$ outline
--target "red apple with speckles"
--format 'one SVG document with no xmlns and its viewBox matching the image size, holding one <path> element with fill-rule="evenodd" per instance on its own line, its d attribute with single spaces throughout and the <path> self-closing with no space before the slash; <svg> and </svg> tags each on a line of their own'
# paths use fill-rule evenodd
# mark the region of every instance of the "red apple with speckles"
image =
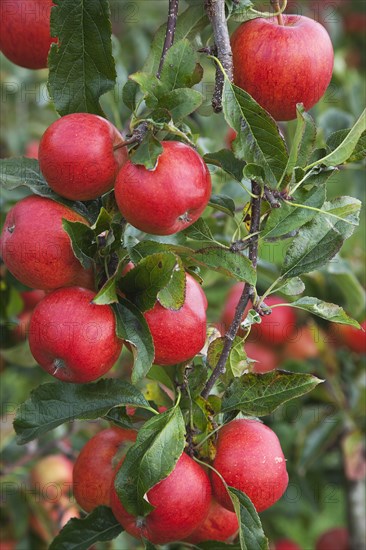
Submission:
<svg viewBox="0 0 366 550">
<path fill-rule="evenodd" d="M 211 499 L 211 488 L 209 479 L 205 471 L 191 458 L 187 454 L 183 453 L 169 476 L 160 482 L 147 492 L 147 499 L 156 508 L 145 517 L 136 517 L 128 513 L 119 500 L 113 484 L 111 488 L 111 508 L 116 518 L 128 533 L 137 538 L 143 537 L 155 544 L 163 544 L 184 539 L 192 533 L 205 519 L 209 511 Z"/>
<path fill-rule="evenodd" d="M 246 91 L 278 121 L 292 120 L 296 118 L 296 103 L 303 103 L 306 110 L 314 106 L 324 94 L 330 82 L 332 75 L 334 56 L 331 40 L 325 28 L 317 22 L 304 16 L 294 15 L 283 15 L 283 25 L 278 24 L 277 18 L 258 18 L 245 22 L 238 27 L 231 39 L 234 69 L 234 83 Z"/>
<path fill-rule="evenodd" d="M 64 230 L 62 224 L 63 219 L 88 225 L 88 221 L 79 214 L 64 205 L 49 199 L 37 196 L 29 196 L 18 202 L 7 214 L 0 240 L 0 249 L 3 260 L 11 273 L 22 283 L 30 287 L 46 290 L 50 290 L 66 286 L 78 285 L 89 288 L 93 288 L 94 284 L 93 270 L 85 270 L 75 256 L 72 250 L 70 238 Z"/>
<path fill-rule="evenodd" d="M 219 432 L 216 447 L 217 452 L 212 466 L 221 474 L 227 484 L 247 494 L 259 513 L 268 508 L 281 498 L 288 485 L 288 475 L 286 469 L 286 461 L 282 451 L 280 443 L 275 433 L 269 428 L 257 420 L 238 419 L 226 424 Z M 232 502 L 228 493 L 220 478 L 213 472 L 211 476 L 214 496 L 220 504 L 229 510 L 233 510 Z"/>
<path fill-rule="evenodd" d="M 361 330 L 348 325 L 338 324 L 337 327 L 339 333 L 342 341 L 348 348 L 356 353 L 361 354 L 366 354 L 366 319 L 361 325 L 362 329 Z"/>
<path fill-rule="evenodd" d="M 275 543 L 274 550 L 303 550 L 297 544 L 292 541 L 287 539 L 282 539 L 284 540 L 280 540 Z"/>
<path fill-rule="evenodd" d="M 129 445 L 136 440 L 136 431 L 116 427 L 112 427 L 101 431 L 90 439 L 83 447 L 75 463 L 73 473 L 73 488 L 74 496 L 79 505 L 86 511 L 90 512 L 96 507 L 102 505 L 110 506 L 110 490 L 116 468 L 122 457 L 121 454 L 125 454 Z"/>
<path fill-rule="evenodd" d="M 20 66 L 31 69 L 39 69 L 47 67 L 47 58 L 51 43 L 56 42 L 57 38 L 52 38 L 50 32 L 50 15 L 53 4 L 52 0 L 1 0 L 0 5 L 1 18 L 0 49 L 5 56 L 14 63 Z"/>
<path fill-rule="evenodd" d="M 212 498 L 208 515 L 201 525 L 185 540 L 195 545 L 201 542 L 212 540 L 219 541 L 227 541 L 235 536 L 239 528 L 238 520 L 236 514 L 223 507 L 213 498 Z"/>
<path fill-rule="evenodd" d="M 79 200 L 83 201 L 95 199 L 113 188 L 118 171 L 127 159 L 127 152 L 126 147 L 113 148 L 123 142 L 122 136 L 115 126 L 107 120 L 97 115 L 85 113 L 75 113 L 62 117 L 50 125 L 43 135 L 39 147 L 39 162 L 42 173 L 50 187 L 61 196 L 73 200 Z"/>
<path fill-rule="evenodd" d="M 317 540 L 315 550 L 351 550 L 349 535 L 347 529 L 339 527 L 331 529 L 321 535 L 319 539 Z"/>
<path fill-rule="evenodd" d="M 79 287 L 72 287 L 58 289 L 48 295 L 36 306 L 31 319 L 29 334 L 29 342 L 31 351 L 35 359 L 46 372 L 65 382 L 83 383 L 95 380 L 110 370 L 119 357 L 123 343 L 116 335 L 116 322 L 112 308 L 108 305 L 96 305 L 92 303 L 96 293 Z"/>
<path fill-rule="evenodd" d="M 155 348 L 155 356 L 154 363 L 161 365 L 172 365 L 186 361 L 195 356 L 204 347 L 206 336 L 206 319 L 207 299 L 199 283 L 190 275 L 186 273 L 186 292 L 184 304 L 179 310 L 175 311 L 164 308 L 161 304 L 157 302 L 152 309 L 144 313 L 145 318 L 147 322 L 151 332 Z"/>
<path fill-rule="evenodd" d="M 152 170 L 147 170 L 143 165 L 134 165 L 130 160 L 122 167 L 117 177 L 115 188 L 115 194 L 118 206 L 122 214 L 128 222 L 138 229 L 151 234 L 168 235 L 178 232 L 188 227 L 200 217 L 208 202 L 211 194 L 211 178 L 207 167 L 200 155 L 191 146 L 175 141 L 162 141 L 163 151 L 158 159 L 156 167 Z"/>
<path fill-rule="evenodd" d="M 245 351 L 248 357 L 256 361 L 257 362 L 253 363 L 252 370 L 255 373 L 264 373 L 269 372 L 277 368 L 279 364 L 279 360 L 276 353 L 272 349 L 268 347 L 250 342 L 245 342 Z"/>
<path fill-rule="evenodd" d="M 294 332 L 296 325 L 296 317 L 292 308 L 287 305 L 286 299 L 274 295 L 267 298 L 266 297 L 265 304 L 270 308 L 279 304 L 284 304 L 286 305 L 273 308 L 271 314 L 262 316 L 260 324 L 253 325 L 249 338 L 252 342 L 261 343 L 273 346 L 283 344 L 289 340 Z"/>
</svg>

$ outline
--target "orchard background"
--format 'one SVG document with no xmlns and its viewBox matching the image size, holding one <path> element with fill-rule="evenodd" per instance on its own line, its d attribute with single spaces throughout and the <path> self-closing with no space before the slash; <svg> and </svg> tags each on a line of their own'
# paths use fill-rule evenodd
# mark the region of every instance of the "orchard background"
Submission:
<svg viewBox="0 0 366 550">
<path fill-rule="evenodd" d="M 201 281 L 208 300 L 209 341 L 205 350 L 186 365 L 148 368 L 151 355 L 149 333 L 133 335 L 133 322 L 121 316 L 118 335 L 132 342 L 137 358 L 124 346 L 118 362 L 104 377 L 112 380 L 81 385 L 58 382 L 39 367 L 30 352 L 27 335 L 30 314 L 21 293 L 27 290 L 2 264 L 1 438 L 1 549 L 29 550 L 47 548 L 69 517 L 87 517 L 73 499 L 71 465 L 89 438 L 113 424 L 140 430 L 157 410 L 162 416 L 161 432 L 171 430 L 161 454 L 166 462 L 152 473 L 153 485 L 174 469 L 172 442 L 184 443 L 184 432 L 175 429 L 174 411 L 181 409 L 187 426 L 192 418 L 195 431 L 188 430 L 187 447 L 199 461 L 213 459 L 215 436 L 205 439 L 218 426 L 238 416 L 259 418 L 277 434 L 287 461 L 289 485 L 282 499 L 258 516 L 247 498 L 240 497 L 241 535 L 234 543 L 169 544 L 166 548 L 238 548 L 255 550 L 287 538 L 304 550 L 315 549 L 320 536 L 331 528 L 348 529 L 350 541 L 341 547 L 341 534 L 337 533 L 330 550 L 362 550 L 365 546 L 365 353 L 361 351 L 365 335 L 359 331 L 356 345 L 348 343 L 338 323 L 358 324 L 365 320 L 365 217 L 358 201 L 364 202 L 365 121 L 359 118 L 365 105 L 365 5 L 354 0 L 288 2 L 286 13 L 304 14 L 322 23 L 330 34 L 335 52 L 333 79 L 324 96 L 310 112 L 318 129 L 312 162 L 338 151 L 336 171 L 332 163 L 320 163 L 310 178 L 320 189 L 326 182 L 326 199 L 315 207 L 333 211 L 333 230 L 344 244 L 334 245 L 334 234 L 323 247 L 319 238 L 325 216 L 314 209 L 312 218 L 301 218 L 304 209 L 292 207 L 296 212 L 287 230 L 281 232 L 281 211 L 292 206 L 284 204 L 272 211 L 268 164 L 257 162 L 262 145 L 249 114 L 254 105 L 241 103 L 239 114 L 230 110 L 238 94 L 225 79 L 224 113 L 213 113 L 215 74 L 212 29 L 200 0 L 181 1 L 175 43 L 166 61 L 172 72 L 161 79 L 183 78 L 185 84 L 172 103 L 159 102 L 160 113 L 136 110 L 135 95 L 154 106 L 153 80 L 143 76 L 157 71 L 162 51 L 169 4 L 164 0 L 59 2 L 53 25 L 90 64 L 74 69 L 52 51 L 49 70 L 24 70 L 1 56 L 1 159 L 1 173 L 2 222 L 13 205 L 30 194 L 51 196 L 34 160 L 18 160 L 22 155 L 35 160 L 40 137 L 59 116 L 79 111 L 105 115 L 125 136 L 130 133 L 131 111 L 146 119 L 141 143 L 137 149 L 138 161 L 151 167 L 160 151 L 159 141 L 167 138 L 194 143 L 210 169 L 214 194 L 201 219 L 184 232 L 162 237 L 147 235 L 123 224 L 123 235 L 110 223 L 117 210 L 111 194 L 104 198 L 102 216 L 98 200 L 85 203 L 92 223 L 114 235 L 104 253 L 96 253 L 83 234 L 68 229 L 77 257 L 88 264 L 98 258 L 99 274 L 117 238 L 121 271 L 129 260 L 137 263 L 140 257 L 163 260 L 166 271 L 183 273 L 183 266 Z M 264 346 L 279 371 L 252 375 L 254 355 L 262 343 L 248 343 L 247 356 L 242 343 L 244 331 L 236 338 L 213 397 L 199 396 L 216 364 L 224 359 L 222 334 L 229 328 L 235 307 L 228 314 L 228 292 L 239 282 L 249 282 L 261 297 L 284 272 L 284 264 L 295 274 L 276 283 L 274 293 L 291 302 L 313 296 L 295 309 L 297 327 L 281 343 Z M 50 547 L 54 549 L 90 548 L 124 550 L 156 547 L 148 542 L 140 542 L 125 533 L 107 508 L 99 508 L 86 519 L 72 520 Z M 254 227 L 250 207 L 251 181 L 268 192 L 260 211 L 262 218 L 280 216 L 267 239 L 268 224 L 259 237 L 257 280 L 253 279 L 243 242 Z M 140 308 L 168 286 L 157 277 L 152 290 L 143 260 L 138 293 L 133 275 L 120 289 Z M 305 149 L 310 147 L 305 133 L 312 132 L 309 120 L 299 111 L 298 120 L 278 124 L 290 151 L 299 135 Z M 230 32 L 255 9 L 268 12 L 271 3 L 227 0 Z M 320 225 L 310 230 L 312 270 L 304 268 L 304 250 L 290 260 L 287 252 L 294 238 L 301 237 L 304 223 Z M 100 301 L 105 304 L 116 302 L 115 279 L 99 276 Z M 79 15 L 93 14 L 94 20 L 81 31 L 75 23 Z M 116 76 L 109 52 L 108 9 L 113 28 L 112 45 Z M 232 154 L 228 123 L 241 134 Z M 264 126 L 274 143 L 279 144 L 274 124 L 268 119 Z M 291 174 L 293 187 L 302 179 L 307 162 Z M 260 145 L 254 154 L 244 147 L 253 134 Z M 179 284 L 173 281 L 171 300 L 179 301 Z M 177 51 L 183 56 L 182 74 L 176 74 Z M 259 313 L 252 310 L 247 327 L 260 321 Z M 172 253 L 181 259 L 172 267 L 167 264 Z M 342 130 L 353 127 L 353 144 Z M 342 311 L 318 302 L 341 305 Z M 235 253 L 236 261 L 229 261 L 228 250 Z M 135 464 L 140 469 L 143 456 L 137 456 Z M 171 415 L 164 426 L 164 411 Z M 235 127 L 244 117 L 246 126 Z M 85 101 L 84 86 L 91 92 Z M 127 78 L 139 71 L 140 77 Z"/>
</svg>

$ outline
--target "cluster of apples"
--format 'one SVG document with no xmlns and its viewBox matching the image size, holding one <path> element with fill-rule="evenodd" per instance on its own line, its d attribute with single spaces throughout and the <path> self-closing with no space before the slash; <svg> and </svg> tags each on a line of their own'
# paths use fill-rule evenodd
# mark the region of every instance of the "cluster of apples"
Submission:
<svg viewBox="0 0 366 550">
<path fill-rule="evenodd" d="M 181 540 L 195 543 L 210 540 L 225 541 L 234 537 L 239 527 L 230 497 L 220 477 L 198 464 L 186 453 L 182 454 L 170 475 L 149 490 L 146 496 L 155 509 L 145 518 L 130 515 L 120 501 L 114 487 L 115 475 L 123 461 L 128 448 L 137 438 L 136 431 L 113 427 L 101 431 L 87 442 L 81 451 L 75 463 L 73 475 L 73 492 L 78 503 L 87 513 L 100 505 L 111 506 L 115 516 L 127 532 L 137 538 L 143 537 L 158 545 Z M 272 430 L 256 420 L 233 420 L 221 429 L 216 444 L 216 455 L 212 464 L 228 485 L 243 491 L 250 497 L 258 513 L 273 505 L 282 495 L 287 488 L 288 478 L 286 463 L 278 438 Z"/>
<path fill-rule="evenodd" d="M 70 240 L 62 225 L 62 219 L 90 225 L 85 218 L 63 204 L 44 197 L 30 196 L 17 203 L 7 214 L 1 238 L 1 254 L 8 269 L 22 284 L 50 292 L 39 303 L 32 314 L 29 333 L 30 348 L 35 358 L 46 371 L 62 380 L 72 382 L 89 382 L 105 374 L 115 363 L 121 351 L 122 341 L 117 338 L 114 314 L 110 306 L 93 304 L 95 285 L 93 269 L 84 269 L 73 253 Z M 115 195 L 121 211 L 128 221 L 141 230 L 163 235 L 175 233 L 196 221 L 207 204 L 211 191 L 211 178 L 205 163 L 195 150 L 180 142 L 163 142 L 163 151 L 154 170 L 149 171 L 143 166 L 135 166 L 128 158 L 121 135 L 111 123 L 95 114 L 79 113 L 60 118 L 47 129 L 40 142 L 39 159 L 41 170 L 50 187 L 62 197 L 73 200 L 93 200 L 115 188 Z M 172 365 L 190 359 L 200 351 L 205 342 L 207 300 L 199 284 L 187 273 L 185 302 L 178 312 L 165 309 L 157 301 L 153 309 L 144 313 L 155 343 L 155 363 L 163 365 Z"/>
<path fill-rule="evenodd" d="M 342 527 L 335 527 L 321 534 L 315 545 L 315 550 L 350 550 L 350 538 L 347 529 Z M 304 550 L 296 543 L 288 539 L 282 539 L 270 546 L 271 550 Z"/>
</svg>

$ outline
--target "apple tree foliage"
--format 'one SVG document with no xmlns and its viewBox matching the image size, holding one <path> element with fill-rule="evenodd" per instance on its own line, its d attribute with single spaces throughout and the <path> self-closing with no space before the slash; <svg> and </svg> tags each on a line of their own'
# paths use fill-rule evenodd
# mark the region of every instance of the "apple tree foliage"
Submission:
<svg viewBox="0 0 366 550">
<path fill-rule="evenodd" d="M 256 417 L 271 415 L 282 404 L 310 392 L 323 381 L 312 374 L 276 371 L 261 375 L 247 372 L 248 363 L 241 337 L 236 336 L 213 394 L 203 397 L 202 393 L 223 352 L 224 339 L 214 334 L 203 352 L 187 364 L 164 368 L 153 364 L 154 346 L 143 312 L 149 310 L 157 300 L 165 307 L 178 311 L 184 300 L 186 270 L 198 279 L 213 271 L 226 278 L 249 285 L 255 295 L 258 275 L 268 283 L 261 296 L 280 293 L 290 300 L 292 306 L 331 322 L 360 326 L 339 306 L 308 295 L 302 277 L 311 272 L 327 269 L 358 225 L 361 202 L 350 196 L 327 199 L 327 188 L 332 185 L 332 176 L 343 166 L 361 161 L 365 156 L 365 111 L 351 129 L 335 131 L 322 145 L 315 120 L 298 104 L 296 130 L 290 143 L 285 141 L 277 124 L 246 92 L 233 85 L 224 72 L 222 107 L 227 124 L 238 133 L 231 149 L 206 152 L 204 159 L 213 173 L 224 173 L 239 186 L 248 190 L 248 203 L 238 213 L 235 199 L 215 191 L 203 217 L 179 235 L 162 239 L 144 234 L 125 224 L 117 209 L 112 192 L 95 201 L 73 203 L 56 195 L 46 184 L 36 160 L 22 158 L 1 160 L 1 184 L 9 191 L 24 185 L 33 193 L 67 204 L 88 218 L 92 226 L 64 220 L 64 229 L 69 235 L 74 253 L 84 267 L 97 266 L 99 290 L 94 303 L 112 305 L 116 314 L 118 336 L 130 344 L 135 359 L 130 382 L 109 378 L 82 385 L 54 382 L 38 386 L 18 409 L 14 425 L 20 445 L 29 442 L 67 422 L 103 418 L 119 426 L 132 427 L 134 421 L 126 413 L 126 406 L 137 408 L 143 421 L 136 444 L 131 447 L 116 479 L 116 489 L 127 510 L 136 515 L 147 515 L 152 506 L 143 498 L 147 491 L 171 472 L 185 447 L 187 426 L 193 421 L 196 456 L 201 460 L 211 459 L 214 427 L 232 420 L 239 414 Z M 167 25 L 158 29 L 144 65 L 129 77 L 122 90 L 118 89 L 118 100 L 129 113 L 129 134 L 142 130 L 141 143 L 129 145 L 131 162 L 153 169 L 162 150 L 160 142 L 168 137 L 196 146 L 200 138 L 190 121 L 203 102 L 201 81 L 205 77 L 202 65 L 215 64 L 215 58 L 200 49 L 210 24 L 201 2 L 193 0 L 178 17 L 174 43 L 167 52 L 161 73 L 157 76 Z M 53 45 L 50 52 L 48 88 L 56 110 L 61 116 L 76 112 L 86 112 L 105 116 L 101 102 L 102 95 L 114 89 L 116 81 L 108 0 L 90 0 L 76 3 L 72 0 L 56 0 L 51 18 L 53 34 L 59 37 L 60 45 Z M 52 544 L 51 549 L 86 549 L 95 542 L 113 539 L 123 530 L 107 507 L 99 507 L 84 519 L 71 519 Z M 195 548 L 267 549 L 268 542 L 255 509 L 246 495 L 231 487 L 230 491 L 240 522 L 239 542 L 232 545 L 221 543 L 200 543 Z M 284 257 L 281 265 L 253 264 L 248 256 L 246 242 L 254 238 L 259 242 L 259 260 L 262 245 L 283 242 Z M 280 208 L 272 208 L 269 201 L 262 200 L 258 234 L 250 235 L 251 204 L 250 181 L 255 181 L 262 191 L 280 200 Z M 157 403 L 143 395 L 142 389 L 146 378 L 174 398 L 167 411 L 157 415 Z M 240 22 L 257 16 L 250 1 L 227 1 L 228 16 Z M 234 234 L 224 232 L 211 220 L 232 219 L 238 227 Z M 246 321 L 246 337 L 252 324 L 260 322 L 260 316 L 252 309 Z M 130 260 L 136 265 L 126 276 L 122 276 L 123 269 Z M 146 541 L 146 548 L 155 548 Z"/>
</svg>

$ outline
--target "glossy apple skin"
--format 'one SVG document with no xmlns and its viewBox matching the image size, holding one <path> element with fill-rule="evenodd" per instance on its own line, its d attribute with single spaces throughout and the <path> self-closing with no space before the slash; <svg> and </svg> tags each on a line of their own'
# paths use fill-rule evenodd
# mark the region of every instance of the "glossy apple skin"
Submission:
<svg viewBox="0 0 366 550">
<path fill-rule="evenodd" d="M 296 323 L 296 317 L 292 308 L 287 306 L 273 308 L 272 314 L 263 316 L 261 324 L 253 325 L 249 338 L 251 342 L 262 343 L 269 345 L 278 345 L 283 344 L 290 339 L 295 329 Z M 269 307 L 279 304 L 287 304 L 286 299 L 274 295 L 267 298 L 266 297 L 265 304 Z"/>
<path fill-rule="evenodd" d="M 119 357 L 123 342 L 115 335 L 116 323 L 112 308 L 107 305 L 96 305 L 92 303 L 96 293 L 79 287 L 60 288 L 49 294 L 36 306 L 31 319 L 29 334 L 29 342 L 31 351 L 35 359 L 44 370 L 58 379 L 66 382 L 83 383 L 95 380 L 109 371 Z"/>
<path fill-rule="evenodd" d="M 217 443 L 217 452 L 212 465 L 223 477 L 227 484 L 246 493 L 253 503 L 257 511 L 261 512 L 274 504 L 284 493 L 288 484 L 288 475 L 286 469 L 286 462 L 278 438 L 272 430 L 260 422 L 255 420 L 237 419 L 224 426 L 219 432 Z M 212 484 L 214 496 L 220 504 L 229 510 L 233 511 L 232 502 L 221 480 L 216 474 L 212 473 Z"/>
<path fill-rule="evenodd" d="M 204 347 L 206 336 L 206 319 L 207 299 L 199 283 L 190 275 L 186 273 L 186 293 L 184 305 L 179 310 L 173 311 L 162 307 L 157 301 L 153 309 L 143 313 L 151 332 L 155 348 L 155 356 L 154 363 L 161 365 L 173 365 L 188 360 L 196 355 Z"/>
<path fill-rule="evenodd" d="M 278 121 L 292 120 L 296 118 L 296 103 L 303 103 L 306 110 L 314 106 L 324 94 L 331 80 L 334 58 L 332 43 L 325 28 L 317 22 L 304 16 L 292 15 L 283 15 L 284 25 L 279 25 L 276 18 L 259 18 L 243 23 L 234 33 L 231 40 L 233 55 L 235 84 L 246 91 Z"/>
<path fill-rule="evenodd" d="M 341 339 L 348 348 L 356 353 L 361 354 L 366 354 L 366 319 L 361 325 L 363 331 L 347 325 L 338 324 L 337 327 L 340 333 Z"/>
<path fill-rule="evenodd" d="M 123 142 L 122 136 L 115 126 L 105 119 L 96 115 L 85 113 L 76 113 L 62 117 L 50 125 L 43 135 L 39 147 L 39 162 L 42 173 L 50 187 L 61 196 L 73 200 L 79 200 L 83 201 L 95 199 L 112 189 L 119 169 L 127 161 L 127 152 L 126 147 L 117 148 L 114 152 L 113 147 Z"/>
<path fill-rule="evenodd" d="M 227 541 L 235 536 L 238 531 L 239 526 L 236 514 L 223 507 L 213 498 L 212 498 L 208 515 L 201 525 L 185 540 L 195 545 L 201 542 L 212 540 L 219 541 Z"/>
<path fill-rule="evenodd" d="M 163 152 L 159 157 L 155 170 L 147 170 L 143 165 L 135 165 L 129 161 L 121 169 L 117 177 L 115 188 L 115 195 L 119 209 L 128 222 L 138 229 L 151 234 L 168 235 L 178 232 L 188 227 L 198 219 L 204 210 L 209 200 L 211 193 L 211 178 L 207 167 L 200 155 L 188 145 L 175 141 L 162 142 Z"/>
<path fill-rule="evenodd" d="M 322 534 L 316 543 L 316 547 L 315 550 L 349 550 L 351 549 L 348 532 L 345 528 L 334 528 Z"/>
<path fill-rule="evenodd" d="M 126 442 L 135 442 L 137 433 L 133 430 L 129 430 L 117 427 L 113 427 L 101 431 L 90 439 L 83 447 L 75 462 L 73 473 L 73 488 L 74 496 L 79 505 L 86 511 L 90 512 L 96 507 L 102 505 L 110 506 L 110 489 L 119 460 L 115 458 L 117 453 L 120 460 L 121 458 L 120 453 L 127 450 Z"/>
<path fill-rule="evenodd" d="M 1 19 L 2 21 L 0 39 L 0 49 L 5 56 L 14 63 L 22 67 L 33 69 L 41 69 L 47 67 L 47 58 L 51 43 L 58 40 L 50 36 L 50 17 L 51 7 L 55 4 L 50 0 L 7 0 L 2 0 L 0 6 Z"/>
<path fill-rule="evenodd" d="M 303 550 L 297 544 L 290 540 L 284 539 L 276 542 L 275 547 L 274 545 L 274 550 Z"/>
<path fill-rule="evenodd" d="M 183 453 L 171 474 L 148 491 L 147 496 L 148 500 L 155 508 L 150 514 L 143 518 L 133 516 L 127 512 L 119 500 L 113 484 L 111 488 L 111 508 L 116 518 L 128 533 L 137 538 L 143 537 L 155 544 L 163 544 L 184 539 L 192 533 L 205 519 L 209 511 L 211 499 L 211 488 L 209 479 L 205 471 L 189 456 Z"/>
<path fill-rule="evenodd" d="M 252 372 L 257 373 L 264 373 L 269 372 L 277 368 L 279 364 L 278 358 L 275 352 L 271 348 L 260 345 L 250 342 L 245 342 L 245 351 L 248 357 L 258 362 L 253 363 Z"/>
<path fill-rule="evenodd" d="M 3 260 L 10 272 L 22 283 L 30 287 L 46 290 L 52 290 L 60 287 L 76 285 L 93 288 L 94 284 L 93 270 L 85 270 L 74 255 L 71 246 L 70 238 L 62 227 L 62 219 L 79 222 L 89 225 L 86 219 L 69 208 L 50 199 L 37 196 L 30 196 L 18 202 L 7 214 L 0 241 L 0 249 Z"/>
</svg>

